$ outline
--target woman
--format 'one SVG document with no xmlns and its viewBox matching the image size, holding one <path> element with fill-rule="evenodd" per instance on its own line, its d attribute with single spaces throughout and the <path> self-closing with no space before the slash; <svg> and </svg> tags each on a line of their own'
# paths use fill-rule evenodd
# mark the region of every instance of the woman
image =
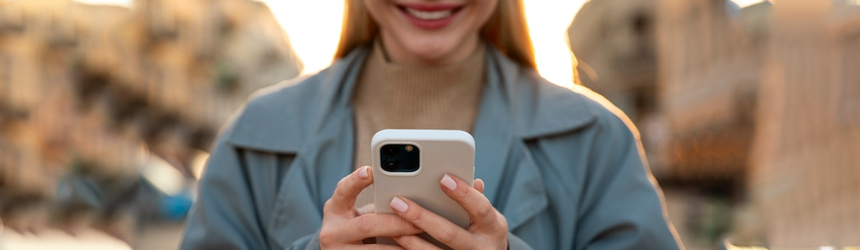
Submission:
<svg viewBox="0 0 860 250">
<path fill-rule="evenodd" d="M 425 232 L 454 249 L 673 249 L 679 248 L 663 211 L 660 194 L 642 160 L 636 134 L 618 117 L 584 90 L 576 92 L 553 85 L 537 75 L 524 17 L 522 0 L 347 0 L 343 33 L 334 64 L 316 75 L 257 93 L 218 139 L 199 187 L 198 200 L 188 222 L 182 249 L 272 249 L 435 248 L 415 235 Z M 390 201 L 395 215 L 366 213 L 369 200 L 359 193 L 374 182 L 368 165 L 370 137 L 383 128 L 459 129 L 471 132 L 476 140 L 476 176 L 480 178 L 473 187 L 456 178 L 441 178 L 439 187 L 468 211 L 474 223 L 467 229 L 460 228 L 404 198 Z M 394 238 L 401 246 L 363 245 L 363 240 L 381 236 Z"/>
</svg>

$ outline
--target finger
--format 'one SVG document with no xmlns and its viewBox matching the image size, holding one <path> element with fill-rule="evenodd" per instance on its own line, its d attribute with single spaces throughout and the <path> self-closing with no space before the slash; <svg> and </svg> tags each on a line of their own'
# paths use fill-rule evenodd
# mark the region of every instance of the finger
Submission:
<svg viewBox="0 0 860 250">
<path fill-rule="evenodd" d="M 356 216 L 360 216 L 362 215 L 375 213 L 375 205 L 371 203 L 356 209 L 355 217 Z"/>
<path fill-rule="evenodd" d="M 405 235 L 407 236 L 394 237 L 393 239 L 402 247 L 406 249 L 442 249 L 435 245 L 417 236 L 413 235 Z"/>
<path fill-rule="evenodd" d="M 396 197 L 391 201 L 390 205 L 395 213 L 424 231 L 435 239 L 455 249 L 477 249 L 470 240 L 471 233 L 445 218 L 438 215 L 424 208 L 410 200 L 402 197 Z"/>
<path fill-rule="evenodd" d="M 324 213 L 334 212 L 335 213 L 340 213 L 351 212 L 353 211 L 356 198 L 363 189 L 369 186 L 373 182 L 372 171 L 370 167 L 365 166 L 358 169 L 338 182 L 337 186 L 331 198 L 326 203 L 324 207 Z"/>
<path fill-rule="evenodd" d="M 485 187 L 484 183 L 482 179 L 475 179 L 473 186 L 473 187 L 481 193 L 483 194 L 484 192 L 484 187 Z"/>
<path fill-rule="evenodd" d="M 378 237 L 396 237 L 406 235 L 413 235 L 423 233 L 424 231 L 401 217 L 393 214 L 367 214 L 348 220 L 346 224 L 341 226 L 336 234 L 339 242 L 351 242 L 360 241 L 367 238 Z"/>
<path fill-rule="evenodd" d="M 496 210 L 484 195 L 474 188 L 472 188 L 460 179 L 446 174 L 440 182 L 441 187 L 444 192 L 467 211 L 474 225 L 481 227 L 494 227 L 498 225 Z"/>
</svg>

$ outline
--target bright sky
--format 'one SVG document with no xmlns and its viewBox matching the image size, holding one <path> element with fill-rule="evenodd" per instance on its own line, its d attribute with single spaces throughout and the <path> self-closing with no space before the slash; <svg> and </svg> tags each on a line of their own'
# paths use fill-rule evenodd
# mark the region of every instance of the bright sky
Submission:
<svg viewBox="0 0 860 250">
<path fill-rule="evenodd" d="M 751 5 L 759 3 L 765 0 L 731 0 L 741 8 Z"/>
<path fill-rule="evenodd" d="M 124 6 L 128 7 L 131 6 L 133 0 L 75 0 L 78 2 L 93 4 L 100 4 L 115 5 Z"/>
<path fill-rule="evenodd" d="M 314 73 L 326 67 L 330 64 L 338 41 L 342 18 L 343 6 L 343 0 L 259 0 L 268 3 L 278 20 L 289 36 L 292 45 L 305 65 L 304 74 Z M 540 74 L 549 80 L 561 85 L 569 85 L 572 81 L 572 61 L 567 42 L 566 29 L 570 22 L 581 6 L 587 0 L 525 0 L 527 18 L 535 47 L 536 59 Z M 130 6 L 132 0 L 77 0 L 81 2 L 114 4 Z M 742 8 L 763 0 L 732 0 Z"/>
</svg>

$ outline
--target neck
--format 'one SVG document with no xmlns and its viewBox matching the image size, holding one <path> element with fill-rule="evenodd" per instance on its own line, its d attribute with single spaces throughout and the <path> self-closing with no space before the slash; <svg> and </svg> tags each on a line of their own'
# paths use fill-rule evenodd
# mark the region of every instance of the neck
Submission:
<svg viewBox="0 0 860 250">
<path fill-rule="evenodd" d="M 402 43 L 394 42 L 394 38 L 385 32 L 381 32 L 380 36 L 382 43 L 382 47 L 388 61 L 398 64 L 421 66 L 442 66 L 455 64 L 464 60 L 477 48 L 480 42 L 477 34 L 466 40 L 447 53 L 437 53 L 432 56 L 426 56 L 417 54 L 409 51 Z"/>
</svg>

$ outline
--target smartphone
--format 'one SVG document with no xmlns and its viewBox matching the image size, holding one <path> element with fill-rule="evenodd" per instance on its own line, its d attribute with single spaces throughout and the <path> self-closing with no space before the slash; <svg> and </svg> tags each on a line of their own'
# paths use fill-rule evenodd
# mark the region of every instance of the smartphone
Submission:
<svg viewBox="0 0 860 250">
<path fill-rule="evenodd" d="M 462 207 L 443 192 L 439 183 L 445 174 L 458 177 L 471 186 L 474 178 L 475 154 L 475 140 L 469 133 L 457 130 L 433 130 L 387 129 L 376 133 L 372 139 L 372 162 L 374 182 L 374 201 L 376 213 L 393 213 L 389 204 L 396 195 L 411 199 L 423 207 L 443 217 L 464 228 L 468 228 L 470 224 L 469 215 Z M 379 238 L 376 243 L 389 244 L 396 244 L 391 238 Z M 443 247 L 439 242 L 426 235 L 422 237 Z"/>
</svg>

